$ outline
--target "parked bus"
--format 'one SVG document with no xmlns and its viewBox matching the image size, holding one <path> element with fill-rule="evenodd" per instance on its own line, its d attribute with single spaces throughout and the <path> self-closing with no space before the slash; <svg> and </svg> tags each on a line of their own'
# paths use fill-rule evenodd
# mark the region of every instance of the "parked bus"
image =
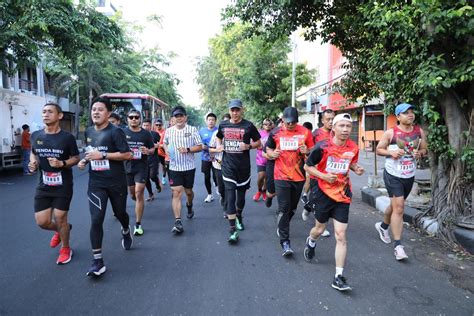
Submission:
<svg viewBox="0 0 474 316">
<path fill-rule="evenodd" d="M 127 114 L 132 109 L 138 110 L 142 114 L 142 118 L 154 120 L 159 118 L 165 120 L 169 110 L 168 104 L 157 98 L 148 94 L 128 93 L 107 93 L 100 96 L 110 100 L 112 105 L 113 111 L 121 117 L 122 124 L 127 124 Z"/>
</svg>

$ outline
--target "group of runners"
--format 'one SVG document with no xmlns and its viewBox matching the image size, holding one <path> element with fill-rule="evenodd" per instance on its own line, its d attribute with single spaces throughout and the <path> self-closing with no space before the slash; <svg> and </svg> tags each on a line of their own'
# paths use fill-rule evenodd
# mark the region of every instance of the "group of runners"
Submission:
<svg viewBox="0 0 474 316">
<path fill-rule="evenodd" d="M 284 257 L 293 256 L 290 239 L 290 222 L 297 211 L 300 198 L 303 202 L 302 219 L 308 220 L 310 213 L 314 214 L 314 227 L 310 230 L 303 252 L 304 257 L 308 262 L 313 259 L 318 238 L 332 234 L 325 228 L 332 217 L 335 240 L 335 272 L 332 287 L 341 291 L 351 290 L 343 274 L 347 250 L 346 233 L 352 196 L 349 173 L 351 169 L 356 175 L 364 174 L 364 168 L 358 164 L 359 148 L 350 138 L 353 120 L 350 114 L 327 110 L 322 113 L 322 127 L 313 131 L 311 126 L 298 124 L 298 111 L 291 107 L 285 108 L 282 117 L 274 124 L 269 118 L 263 121 L 261 130 L 244 118 L 244 105 L 237 98 L 228 103 L 228 112 L 219 123 L 216 114 L 206 114 L 206 127 L 199 130 L 187 124 L 187 113 L 185 107 L 177 106 L 172 109 L 169 127 L 165 130 L 162 120 L 143 120 L 139 111 L 131 110 L 127 116 L 127 127 L 118 127 L 120 117 L 116 116 L 108 99 L 98 97 L 91 106 L 92 125 L 85 132 L 85 154 L 81 160 L 75 138 L 60 128 L 59 122 L 63 114 L 60 106 L 54 103 L 46 103 L 42 112 L 45 128 L 33 133 L 31 137 L 32 149 L 29 166 L 29 172 L 39 172 L 34 204 L 36 222 L 43 229 L 55 231 L 49 246 L 54 247 L 61 246 L 56 264 L 66 264 L 71 260 L 73 253 L 69 244 L 69 237 L 72 226 L 68 221 L 67 216 L 73 192 L 72 167 L 77 164 L 80 170 L 89 168 L 88 196 L 91 219 L 90 237 L 93 259 L 87 275 L 99 276 L 107 270 L 102 255 L 103 225 L 107 204 L 110 199 L 113 212 L 121 226 L 122 247 L 128 251 L 133 245 L 133 235 L 140 236 L 144 234 L 145 189 L 149 190 L 148 201 L 155 199 L 153 185 L 158 193 L 162 191 L 167 177 L 172 194 L 172 207 L 174 222 L 171 231 L 178 235 L 185 232 L 181 216 L 183 195 L 185 196 L 186 218 L 193 219 L 194 183 L 196 167 L 194 154 L 201 151 L 201 168 L 207 193 L 204 203 L 211 203 L 214 199 L 212 184 L 216 187 L 216 193 L 229 225 L 228 243 L 237 244 L 245 227 L 243 218 L 247 192 L 251 181 L 251 167 L 250 150 L 256 150 L 257 191 L 253 196 L 254 202 L 263 199 L 267 207 L 271 207 L 274 197 L 278 200 L 277 219 L 277 232 Z M 414 122 L 415 117 L 412 105 L 404 103 L 394 109 L 400 125 L 386 131 L 377 147 L 377 153 L 386 157 L 384 179 L 391 202 L 382 221 L 374 225 L 383 243 L 391 243 L 389 225 L 394 239 L 394 253 L 397 260 L 407 259 L 401 240 L 404 204 L 413 184 L 417 160 L 428 153 L 423 131 Z M 132 231 L 126 205 L 128 194 L 135 203 L 135 224 Z M 162 166 L 163 175 L 160 182 L 158 167 Z"/>
</svg>

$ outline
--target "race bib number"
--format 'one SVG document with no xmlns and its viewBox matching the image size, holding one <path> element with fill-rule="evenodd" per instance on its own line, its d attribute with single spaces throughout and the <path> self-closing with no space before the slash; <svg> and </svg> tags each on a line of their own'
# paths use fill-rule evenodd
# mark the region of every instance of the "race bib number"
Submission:
<svg viewBox="0 0 474 316">
<path fill-rule="evenodd" d="M 43 171 L 42 177 L 43 181 L 44 184 L 48 186 L 59 186 L 63 184 L 62 175 L 61 177 L 61 172 L 47 172 Z"/>
<path fill-rule="evenodd" d="M 140 148 L 134 148 L 132 149 L 133 155 L 132 159 L 134 160 L 138 160 L 142 158 L 142 152 L 138 149 Z"/>
<path fill-rule="evenodd" d="M 110 170 L 110 166 L 108 158 L 104 160 L 92 160 L 91 163 L 91 169 L 94 171 L 103 171 Z"/>
<path fill-rule="evenodd" d="M 290 151 L 294 151 L 298 150 L 299 146 L 298 138 L 294 137 L 280 137 L 280 149 L 283 150 Z"/>
<path fill-rule="evenodd" d="M 402 158 L 399 160 L 399 164 L 397 165 L 398 171 L 399 171 L 403 174 L 407 174 L 414 173 L 415 169 L 415 165 L 414 161 L 411 157 L 409 158 Z"/>
<path fill-rule="evenodd" d="M 329 156 L 327 160 L 326 167 L 326 172 L 336 174 L 345 174 L 348 172 L 350 164 L 350 160 L 348 159 L 340 158 Z"/>
</svg>

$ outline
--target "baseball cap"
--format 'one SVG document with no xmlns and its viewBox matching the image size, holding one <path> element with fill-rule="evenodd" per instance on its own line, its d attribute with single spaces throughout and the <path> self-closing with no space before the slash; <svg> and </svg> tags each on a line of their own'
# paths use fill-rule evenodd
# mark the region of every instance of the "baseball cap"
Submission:
<svg viewBox="0 0 474 316">
<path fill-rule="evenodd" d="M 395 115 L 397 116 L 401 113 L 405 112 L 409 109 L 415 107 L 412 105 L 407 103 L 403 103 L 398 105 L 397 105 L 395 109 Z"/>
<path fill-rule="evenodd" d="M 186 109 L 185 111 L 184 107 L 180 106 L 176 106 L 172 111 L 172 117 L 173 117 L 177 115 L 186 115 Z"/>
<path fill-rule="evenodd" d="M 298 122 L 298 112 L 296 108 L 292 107 L 286 107 L 283 112 L 283 116 L 282 117 L 285 123 L 293 123 Z"/>
<path fill-rule="evenodd" d="M 162 124 L 162 120 L 160 119 L 156 119 L 155 124 L 155 125 L 158 124 Z"/>
<path fill-rule="evenodd" d="M 240 99 L 233 99 L 229 101 L 228 108 L 243 108 L 243 107 L 242 103 Z"/>
<path fill-rule="evenodd" d="M 352 118 L 350 114 L 348 113 L 343 113 L 336 115 L 333 120 L 333 126 L 335 126 L 337 122 L 342 121 L 347 121 L 352 123 Z"/>
</svg>

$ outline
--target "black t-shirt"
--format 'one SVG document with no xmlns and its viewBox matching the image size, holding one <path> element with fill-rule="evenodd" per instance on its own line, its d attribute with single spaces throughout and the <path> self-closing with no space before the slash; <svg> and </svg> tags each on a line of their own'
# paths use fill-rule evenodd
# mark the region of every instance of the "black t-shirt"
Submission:
<svg viewBox="0 0 474 316">
<path fill-rule="evenodd" d="M 124 153 L 130 151 L 123 129 L 117 127 L 109 123 L 103 130 L 95 130 L 94 126 L 89 127 L 85 132 L 86 140 L 86 144 L 96 150 L 102 152 L 113 153 L 117 152 Z M 124 164 L 122 161 L 110 160 L 107 159 L 103 160 L 89 161 L 89 171 L 90 175 L 89 180 L 89 186 L 93 186 L 105 188 L 112 187 L 126 186 L 126 180 Z"/>
<path fill-rule="evenodd" d="M 160 135 L 156 132 L 154 131 L 150 131 L 150 132 L 152 136 L 152 140 L 154 144 L 155 144 L 159 143 L 161 139 Z M 152 155 L 149 155 L 148 160 L 149 162 L 152 161 L 158 160 L 158 149 L 156 148 L 153 153 Z"/>
<path fill-rule="evenodd" d="M 221 139 L 224 146 L 224 150 L 222 164 L 222 172 L 226 175 L 231 175 L 238 171 L 244 174 L 250 173 L 250 159 L 249 150 L 241 151 L 240 146 L 241 143 L 250 144 L 250 140 L 258 141 L 261 137 L 257 129 L 252 122 L 242 119 L 239 123 L 235 124 L 231 123 L 230 120 L 221 122 L 216 136 Z"/>
<path fill-rule="evenodd" d="M 132 173 L 137 172 L 148 167 L 148 155 L 143 155 L 139 149 L 142 145 L 149 149 L 154 147 L 152 136 L 150 132 L 146 130 L 141 128 L 139 132 L 135 132 L 126 127 L 124 130 L 126 136 L 127 142 L 133 154 L 133 159 L 125 162 L 125 168 L 127 173 Z"/>
<path fill-rule="evenodd" d="M 67 132 L 62 130 L 55 134 L 47 134 L 44 130 L 40 130 L 34 132 L 31 136 L 32 152 L 39 157 L 39 177 L 37 189 L 44 192 L 48 192 L 48 195 L 59 196 L 72 196 L 73 176 L 71 168 L 55 168 L 50 166 L 47 158 L 55 158 L 63 161 L 69 159 L 70 157 L 79 155 L 78 148 L 74 136 Z"/>
</svg>

